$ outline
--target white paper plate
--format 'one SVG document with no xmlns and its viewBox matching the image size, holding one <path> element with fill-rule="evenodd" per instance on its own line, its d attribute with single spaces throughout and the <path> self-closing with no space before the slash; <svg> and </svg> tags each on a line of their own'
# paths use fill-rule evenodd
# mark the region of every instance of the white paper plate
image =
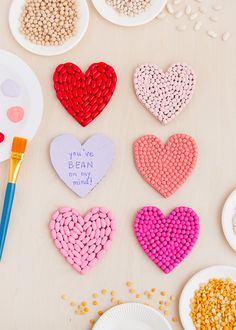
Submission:
<svg viewBox="0 0 236 330">
<path fill-rule="evenodd" d="M 135 303 L 128 303 L 124 304 L 118 305 L 110 309 L 105 313 L 101 316 L 94 326 L 92 330 L 170 330 L 172 329 L 167 320 L 158 312 L 152 308 L 143 304 Z"/>
<path fill-rule="evenodd" d="M 57 46 L 45 46 L 37 45 L 27 40 L 24 36 L 20 31 L 20 19 L 25 0 L 13 0 L 10 8 L 9 15 L 9 21 L 10 29 L 14 37 L 19 44 L 30 52 L 41 55 L 48 56 L 56 55 L 64 53 L 68 51 L 74 47 L 82 38 L 86 32 L 88 26 L 89 20 L 89 13 L 88 6 L 86 0 L 78 0 L 79 12 L 79 16 L 77 28 L 77 34 L 73 37 L 66 41 L 63 45 Z"/>
<path fill-rule="evenodd" d="M 205 269 L 201 271 L 196 274 L 188 281 L 183 290 L 180 298 L 179 305 L 179 312 L 181 321 L 183 326 L 185 330 L 195 330 L 195 327 L 190 316 L 190 301 L 194 296 L 194 291 L 199 288 L 200 284 L 205 283 L 211 278 L 230 278 L 236 282 L 236 268 L 228 266 L 217 265 L 219 266 L 213 266 Z"/>
<path fill-rule="evenodd" d="M 15 55 L 7 51 L 0 49 L 0 87 L 4 81 L 8 79 L 14 80 L 17 84 L 21 92 L 19 96 L 15 97 L 8 97 L 3 94 L 0 88 L 0 130 L 5 136 L 5 140 L 0 145 L 0 162 L 9 158 L 13 136 L 19 136 L 31 140 L 35 134 L 41 122 L 43 111 L 43 97 L 41 88 L 38 80 L 36 76 L 29 66 L 25 62 Z M 9 120 L 7 116 L 7 109 L 13 106 L 21 106 L 24 110 L 24 118 L 19 123 L 14 123 Z"/>
<path fill-rule="evenodd" d="M 236 215 L 236 188 L 230 195 L 227 199 L 224 205 L 222 213 L 222 225 L 224 234 L 230 246 L 236 251 L 236 235 L 233 230 L 233 226 L 232 219 L 233 221 L 233 216 Z"/>
<path fill-rule="evenodd" d="M 119 12 L 109 5 L 107 3 L 105 0 L 92 0 L 93 3 L 95 7 L 100 14 L 102 16 L 109 21 L 115 24 L 123 26 L 136 26 L 145 24 L 151 21 L 161 12 L 165 5 L 167 0 L 151 0 L 151 4 L 147 9 L 147 10 L 140 14 L 134 17 L 130 17 L 125 15 L 119 14 Z"/>
</svg>

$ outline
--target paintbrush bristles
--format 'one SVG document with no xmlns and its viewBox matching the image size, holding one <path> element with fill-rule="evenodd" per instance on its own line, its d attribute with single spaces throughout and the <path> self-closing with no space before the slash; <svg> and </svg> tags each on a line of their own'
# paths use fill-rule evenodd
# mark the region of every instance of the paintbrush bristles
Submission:
<svg viewBox="0 0 236 330">
<path fill-rule="evenodd" d="M 12 147 L 11 151 L 14 152 L 24 153 L 26 148 L 27 143 L 27 139 L 19 137 L 14 137 L 12 145 Z"/>
</svg>

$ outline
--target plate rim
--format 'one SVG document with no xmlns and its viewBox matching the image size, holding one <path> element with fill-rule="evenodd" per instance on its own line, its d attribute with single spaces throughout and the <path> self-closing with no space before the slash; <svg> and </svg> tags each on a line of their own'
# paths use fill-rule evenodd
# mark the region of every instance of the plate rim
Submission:
<svg viewBox="0 0 236 330">
<path fill-rule="evenodd" d="M 63 45 L 55 46 L 44 46 L 33 44 L 18 33 L 14 27 L 12 22 L 16 17 L 15 10 L 15 6 L 19 6 L 19 0 L 12 0 L 8 13 L 8 24 L 12 35 L 17 43 L 22 47 L 28 51 L 34 54 L 42 56 L 47 56 L 49 57 L 63 54 L 69 51 L 77 45 L 82 39 L 86 33 L 88 28 L 90 18 L 90 14 L 88 4 L 86 0 L 76 0 L 79 5 L 82 3 L 84 9 L 85 17 L 85 23 L 82 29 L 81 34 L 75 36 L 66 41 Z M 52 52 L 46 53 L 45 49 L 50 49 L 48 48 L 52 49 Z M 22 4 L 25 0 L 20 0 Z M 73 43 L 70 39 L 74 38 Z M 77 24 L 79 26 L 79 19 Z"/>
<path fill-rule="evenodd" d="M 117 19 L 114 20 L 107 15 L 102 14 L 105 12 L 100 11 L 98 4 L 99 1 L 102 1 L 100 0 L 92 0 L 93 5 L 101 17 L 102 17 L 106 20 L 116 25 L 126 27 L 131 27 L 140 26 L 148 23 L 155 19 L 156 16 L 163 10 L 167 3 L 167 0 L 157 0 L 159 1 L 163 1 L 163 2 L 159 10 L 154 14 L 140 22 L 141 21 L 135 21 L 128 23 L 122 22 L 123 18 L 129 18 L 126 16 L 121 16 L 120 14 L 121 20 L 119 20 L 119 15 L 117 12 Z M 108 8 L 112 7 L 108 5 L 105 0 L 101 0 L 103 1 L 103 4 Z M 114 11 L 116 10 L 114 9 L 113 9 Z M 133 18 L 132 16 L 131 20 Z M 152 0 L 154 1 L 156 0 Z"/>
<path fill-rule="evenodd" d="M 236 242 L 235 245 L 233 244 L 232 243 L 227 230 L 228 227 L 226 219 L 227 207 L 228 209 L 229 202 L 234 195 L 235 195 L 236 198 L 236 187 L 235 189 L 231 191 L 231 192 L 226 199 L 222 210 L 221 218 L 221 222 L 223 231 L 225 238 L 227 241 L 230 247 L 236 252 Z M 236 212 L 236 205 L 235 207 L 235 214 Z M 235 236 L 235 242 L 236 240 L 236 234 Z"/>
<path fill-rule="evenodd" d="M 93 327 L 92 330 L 97 330 L 97 326 L 99 326 L 99 322 L 102 322 L 105 317 L 106 317 L 108 313 L 111 313 L 115 310 L 119 310 L 118 309 L 124 308 L 124 306 L 138 306 L 143 308 L 147 310 L 150 310 L 155 313 L 159 315 L 165 323 L 168 329 L 171 330 L 172 330 L 172 327 L 168 321 L 161 313 L 151 306 L 148 306 L 142 303 L 132 302 L 126 302 L 128 303 L 123 303 L 112 307 L 107 310 L 97 321 Z"/>
<path fill-rule="evenodd" d="M 185 319 L 186 319 L 186 308 L 182 307 L 186 305 L 184 301 L 186 300 L 185 296 L 189 289 L 190 284 L 197 278 L 203 274 L 206 273 L 216 270 L 220 269 L 221 270 L 231 270 L 235 272 L 235 276 L 236 274 L 236 267 L 232 266 L 219 264 L 220 265 L 213 265 L 202 269 L 194 274 L 185 284 L 181 292 L 179 300 L 179 315 L 181 322 L 182 325 L 185 330 L 191 330 L 195 330 L 195 328 L 193 324 L 191 329 L 190 329 L 188 324 L 188 329 L 186 327 Z"/>
</svg>

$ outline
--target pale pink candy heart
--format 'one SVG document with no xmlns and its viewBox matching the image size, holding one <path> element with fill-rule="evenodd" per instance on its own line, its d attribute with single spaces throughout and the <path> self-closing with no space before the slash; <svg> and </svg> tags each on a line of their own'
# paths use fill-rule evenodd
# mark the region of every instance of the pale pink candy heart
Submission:
<svg viewBox="0 0 236 330">
<path fill-rule="evenodd" d="M 168 217 L 164 216 L 160 209 L 153 206 L 145 206 L 137 213 L 134 224 L 134 229 L 139 243 L 146 254 L 164 273 L 169 273 L 180 263 L 181 263 L 190 252 L 194 246 L 199 236 L 199 217 L 190 207 L 177 207 L 170 213 Z"/>
<path fill-rule="evenodd" d="M 188 104 L 192 97 L 196 82 L 196 76 L 191 67 L 186 64 L 177 63 L 171 65 L 165 73 L 164 71 L 155 64 L 142 64 L 135 70 L 134 77 L 134 86 L 136 94 L 139 100 L 143 105 L 147 109 L 163 124 L 166 124 L 174 119 L 184 108 Z"/>
<path fill-rule="evenodd" d="M 72 265 L 76 271 L 83 275 L 96 265 L 103 257 L 110 247 L 115 235 L 115 221 L 113 215 L 108 209 L 101 207 L 97 207 L 90 209 L 84 217 L 80 215 L 78 211 L 69 207 L 64 207 L 59 209 L 52 215 L 49 227 L 51 232 L 51 235 L 57 248 L 64 257 L 68 263 Z"/>
</svg>

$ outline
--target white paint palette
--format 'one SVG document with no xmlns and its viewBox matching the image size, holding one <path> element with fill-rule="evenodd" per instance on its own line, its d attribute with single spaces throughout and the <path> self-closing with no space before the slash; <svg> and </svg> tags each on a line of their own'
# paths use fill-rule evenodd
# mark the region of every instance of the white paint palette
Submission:
<svg viewBox="0 0 236 330">
<path fill-rule="evenodd" d="M 43 97 L 40 83 L 32 70 L 25 62 L 15 55 L 7 51 L 0 49 L 0 134 L 3 134 L 5 138 L 0 144 L 0 162 L 1 162 L 9 158 L 13 137 L 18 136 L 31 140 L 35 134 L 41 122 L 43 111 Z"/>
<path fill-rule="evenodd" d="M 225 237 L 232 249 L 236 252 L 236 230 L 234 233 L 233 222 L 233 218 L 236 217 L 236 188 L 229 196 L 226 201 L 223 208 L 222 215 L 222 224 L 223 230 Z"/>
</svg>

